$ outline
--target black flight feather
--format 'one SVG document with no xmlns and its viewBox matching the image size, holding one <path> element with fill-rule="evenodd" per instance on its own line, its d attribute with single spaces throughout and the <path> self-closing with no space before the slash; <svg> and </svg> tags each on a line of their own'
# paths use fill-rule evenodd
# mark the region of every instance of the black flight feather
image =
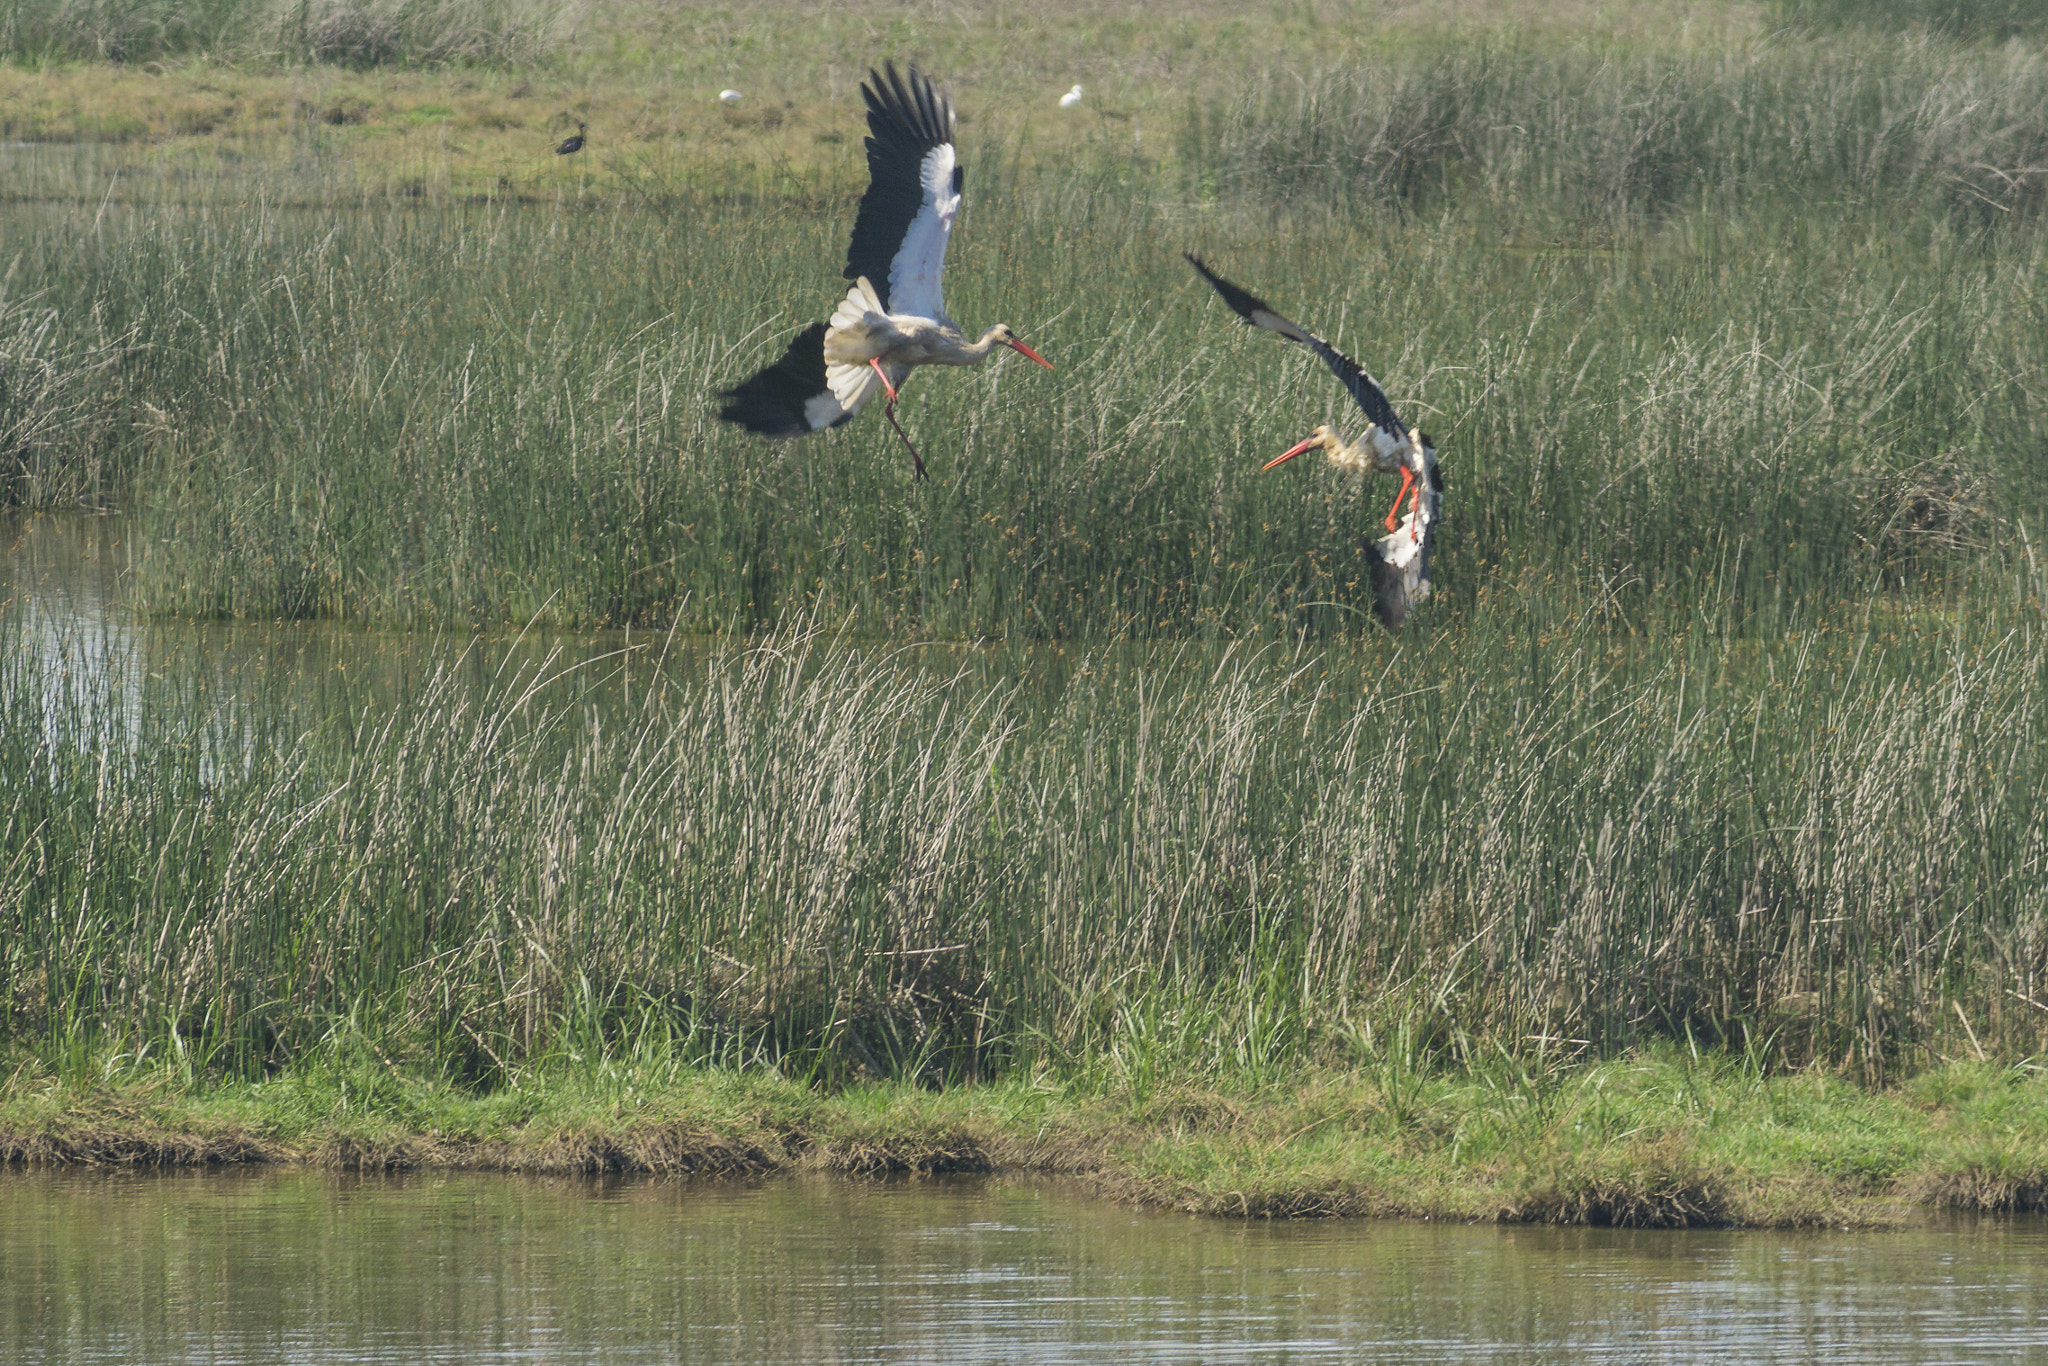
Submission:
<svg viewBox="0 0 2048 1366">
<path fill-rule="evenodd" d="M 1271 330 L 1314 351 L 1341 382 L 1370 421 L 1399 441 L 1408 433 L 1380 387 L 1360 365 L 1327 342 L 1272 309 L 1268 304 L 1211 271 L 1198 256 L 1185 252 L 1185 258 L 1239 316 L 1252 325 Z"/>
<path fill-rule="evenodd" d="M 829 391 L 823 352 L 826 323 L 818 322 L 798 333 L 779 360 L 718 395 L 728 400 L 717 416 L 757 434 L 773 438 L 787 438 L 805 435 L 813 430 L 806 407 L 810 400 Z M 843 414 L 828 425 L 835 426 L 847 420 L 852 414 Z"/>
<path fill-rule="evenodd" d="M 859 206 L 851 238 L 844 279 L 868 278 L 885 311 L 890 307 L 890 271 L 909 228 L 924 205 L 922 171 L 925 157 L 934 149 L 954 141 L 955 115 L 950 103 L 914 65 L 904 78 L 890 61 L 881 73 L 872 71 L 862 89 L 870 131 L 866 144 L 871 182 Z M 952 179 L 957 192 L 965 180 L 957 165 Z"/>
</svg>

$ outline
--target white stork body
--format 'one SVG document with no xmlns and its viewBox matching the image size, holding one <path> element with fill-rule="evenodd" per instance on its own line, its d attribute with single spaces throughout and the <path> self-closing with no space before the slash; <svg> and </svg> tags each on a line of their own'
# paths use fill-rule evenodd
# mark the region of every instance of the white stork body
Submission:
<svg viewBox="0 0 2048 1366">
<path fill-rule="evenodd" d="M 1344 385 L 1370 422 L 1360 439 L 1352 443 L 1327 424 L 1261 467 L 1269 470 L 1310 450 L 1323 449 L 1331 465 L 1346 472 L 1401 474 L 1402 487 L 1384 521 L 1389 534 L 1368 544 L 1374 567 L 1377 614 L 1389 628 L 1399 628 L 1410 609 L 1430 596 L 1429 563 L 1445 485 L 1431 438 L 1403 424 L 1380 387 L 1362 367 L 1327 342 L 1271 309 L 1266 303 L 1209 270 L 1199 258 L 1189 254 L 1189 263 L 1247 323 L 1272 331 L 1312 349 Z M 1403 500 L 1410 503 L 1406 516 L 1398 516 Z"/>
<path fill-rule="evenodd" d="M 880 390 L 887 395 L 886 413 L 913 456 L 917 477 L 925 477 L 925 465 L 894 416 L 899 388 L 914 368 L 927 364 L 972 365 L 1000 343 L 1051 369 L 1051 365 L 1001 324 L 971 343 L 943 309 L 942 280 L 946 247 L 962 201 L 963 177 L 953 141 L 955 114 L 947 99 L 913 66 L 905 80 L 890 63 L 862 86 L 870 130 L 867 146 L 871 182 L 856 216 L 844 276 L 855 282 L 827 324 L 815 324 L 797 335 L 780 360 L 720 395 L 729 400 L 718 416 L 769 438 L 796 437 L 848 421 Z"/>
<path fill-rule="evenodd" d="M 828 386 L 844 411 L 856 411 L 879 389 L 892 390 L 900 386 L 913 368 L 926 364 L 965 366 L 980 363 L 998 344 L 1011 346 L 1036 359 L 1036 354 L 1017 341 L 1007 325 L 997 324 L 971 343 L 951 318 L 887 312 L 866 276 L 859 279 L 830 319 L 824 338 L 824 356 Z"/>
</svg>

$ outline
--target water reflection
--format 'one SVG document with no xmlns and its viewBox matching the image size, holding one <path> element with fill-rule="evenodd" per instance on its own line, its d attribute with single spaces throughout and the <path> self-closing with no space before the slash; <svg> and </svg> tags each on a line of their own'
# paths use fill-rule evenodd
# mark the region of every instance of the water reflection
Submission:
<svg viewBox="0 0 2048 1366">
<path fill-rule="evenodd" d="M 1114 1208 L 1062 1186 L 973 1182 L 870 1186 L 798 1179 L 751 1186 L 547 1181 L 469 1174 L 374 1178 L 290 1171 L 250 1175 L 0 1174 L 0 1360 L 196 1362 L 823 1362 L 1660 1362 L 2028 1361 L 2048 1351 L 2048 1227 L 2038 1220 L 1871 1234 L 1666 1233 L 1355 1223 L 1244 1224 Z"/>
<path fill-rule="evenodd" d="M 128 574 L 139 552 L 134 524 L 122 516 L 0 514 L 0 621 L 27 646 L 0 664 L 0 685 L 20 677 L 8 670 L 32 662 L 48 728 L 80 752 L 100 752 L 119 739 L 133 746 L 150 723 L 204 727 L 204 736 L 148 736 L 150 743 L 194 743 L 223 756 L 247 752 L 258 729 L 275 739 L 381 716 L 432 689 L 440 701 L 533 697 L 554 710 L 595 706 L 617 715 L 646 705 L 671 684 L 700 685 L 709 666 L 750 648 L 749 640 L 625 630 L 571 631 L 498 626 L 480 631 L 370 629 L 331 621 L 194 621 L 139 618 L 128 606 Z M 964 671 L 987 685 L 1019 686 L 1038 698 L 1058 697 L 1074 669 L 1087 669 L 1088 650 L 1027 643 L 877 641 L 847 637 L 861 651 L 945 676 Z M 1141 658 L 1141 646 L 1103 653 Z M 787 649 L 787 633 L 770 643 Z"/>
<path fill-rule="evenodd" d="M 494 631 L 477 633 L 371 630 L 330 622 L 204 622 L 140 619 L 127 607 L 127 576 L 137 553 L 133 523 L 119 516 L 0 515 L 0 612 L 22 648 L 9 664 L 32 666 L 47 730 L 66 747 L 92 753 L 141 740 L 148 700 L 163 701 L 157 716 L 201 727 L 204 735 L 174 737 L 222 755 L 245 751 L 256 729 L 285 737 L 383 710 L 454 674 L 464 695 L 516 695 L 537 677 L 554 679 L 546 698 L 556 704 L 624 700 L 669 665 L 696 660 L 703 642 L 621 632 Z"/>
</svg>

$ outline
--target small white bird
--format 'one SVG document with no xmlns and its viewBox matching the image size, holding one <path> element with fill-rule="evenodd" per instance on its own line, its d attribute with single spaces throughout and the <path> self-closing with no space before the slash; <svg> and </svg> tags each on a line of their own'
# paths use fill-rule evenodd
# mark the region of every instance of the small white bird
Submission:
<svg viewBox="0 0 2048 1366">
<path fill-rule="evenodd" d="M 1059 106 L 1064 109 L 1071 109 L 1079 106 L 1083 98 L 1083 86 L 1077 83 L 1065 94 L 1058 101 Z"/>
<path fill-rule="evenodd" d="M 742 94 L 737 90 L 728 88 L 723 90 L 719 93 L 718 98 L 722 103 L 731 104 L 739 102 L 742 98 Z"/>
</svg>

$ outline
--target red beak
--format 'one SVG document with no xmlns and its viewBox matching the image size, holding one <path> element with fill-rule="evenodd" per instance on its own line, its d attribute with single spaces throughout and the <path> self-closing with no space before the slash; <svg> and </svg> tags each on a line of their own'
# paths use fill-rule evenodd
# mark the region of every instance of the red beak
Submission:
<svg viewBox="0 0 2048 1366">
<path fill-rule="evenodd" d="M 1313 436 L 1303 440 L 1283 453 L 1262 466 L 1262 471 L 1271 469 L 1306 452 L 1319 444 L 1319 438 Z"/>
<path fill-rule="evenodd" d="M 1051 363 L 1047 361 L 1030 347 L 1018 340 L 1013 339 L 1002 343 L 1050 370 L 1054 368 Z"/>
</svg>

